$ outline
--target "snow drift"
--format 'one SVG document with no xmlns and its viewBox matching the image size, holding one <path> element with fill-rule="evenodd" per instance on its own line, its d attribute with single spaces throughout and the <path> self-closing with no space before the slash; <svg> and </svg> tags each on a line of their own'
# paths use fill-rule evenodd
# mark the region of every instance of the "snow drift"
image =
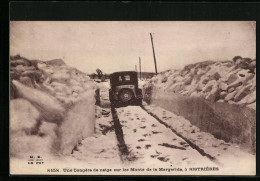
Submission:
<svg viewBox="0 0 260 181">
<path fill-rule="evenodd" d="M 210 132 L 217 138 L 240 144 L 254 152 L 255 148 L 255 130 L 256 114 L 255 110 L 256 102 L 256 77 L 255 60 L 239 57 L 234 57 L 233 61 L 214 62 L 210 61 L 201 62 L 185 66 L 183 70 L 169 70 L 161 73 L 153 78 L 143 87 L 144 99 L 147 103 L 155 104 L 184 117 L 189 120 L 203 131 Z"/>
<path fill-rule="evenodd" d="M 75 145 L 84 138 L 92 135 L 94 131 L 95 111 L 94 85 L 87 75 L 74 68 L 68 67 L 63 61 L 59 59 L 45 62 L 37 60 L 29 60 L 18 55 L 10 58 L 10 148 L 10 156 L 21 158 L 36 154 L 47 155 L 65 155 L 70 154 Z"/>
</svg>

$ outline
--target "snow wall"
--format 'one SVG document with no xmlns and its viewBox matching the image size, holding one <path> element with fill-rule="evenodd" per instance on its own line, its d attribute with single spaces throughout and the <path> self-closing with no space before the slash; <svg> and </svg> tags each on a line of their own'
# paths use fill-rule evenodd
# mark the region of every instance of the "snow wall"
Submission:
<svg viewBox="0 0 260 181">
<path fill-rule="evenodd" d="M 18 56 L 11 57 L 10 64 L 10 152 L 10 156 L 18 158 L 27 158 L 31 155 L 46 155 L 50 156 L 65 155 L 71 154 L 74 147 L 78 142 L 94 133 L 95 109 L 95 100 L 94 95 L 95 87 L 87 75 L 74 68 L 69 67 L 61 60 L 54 60 L 46 62 L 31 60 Z"/>
<path fill-rule="evenodd" d="M 239 144 L 244 148 L 251 152 L 255 152 L 256 130 L 256 118 L 255 103 L 256 99 L 255 88 L 255 73 L 248 73 L 248 70 L 238 67 L 232 62 L 203 62 L 197 64 L 189 65 L 189 68 L 185 67 L 182 71 L 171 70 L 160 74 L 150 80 L 150 82 L 143 87 L 144 99 L 148 104 L 153 104 L 161 107 L 178 115 L 182 116 L 198 127 L 203 131 L 210 133 L 219 139 L 223 139 L 224 141 Z"/>
</svg>

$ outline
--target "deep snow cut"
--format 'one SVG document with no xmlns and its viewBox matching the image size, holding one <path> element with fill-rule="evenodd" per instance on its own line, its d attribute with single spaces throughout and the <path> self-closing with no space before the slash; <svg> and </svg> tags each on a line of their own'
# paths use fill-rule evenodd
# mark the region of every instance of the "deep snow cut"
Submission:
<svg viewBox="0 0 260 181">
<path fill-rule="evenodd" d="M 84 138 L 91 136 L 94 132 L 95 111 L 94 84 L 86 74 L 74 68 L 68 66 L 60 59 L 48 61 L 30 60 L 17 55 L 10 58 L 10 136 L 10 153 L 12 157 L 26 158 L 30 155 L 67 155 L 71 153 L 75 145 Z"/>
<path fill-rule="evenodd" d="M 145 84 L 143 89 L 145 101 L 150 104 L 154 104 L 186 118 L 193 124 L 197 126 L 203 131 L 211 133 L 217 138 L 230 142 L 238 143 L 251 152 L 255 152 L 255 140 L 256 98 L 256 60 L 252 60 L 247 58 L 238 57 L 234 57 L 233 61 L 218 61 L 220 62 L 209 61 L 201 62 L 185 66 L 183 70 L 170 70 L 163 72 L 152 78 L 149 82 Z"/>
</svg>

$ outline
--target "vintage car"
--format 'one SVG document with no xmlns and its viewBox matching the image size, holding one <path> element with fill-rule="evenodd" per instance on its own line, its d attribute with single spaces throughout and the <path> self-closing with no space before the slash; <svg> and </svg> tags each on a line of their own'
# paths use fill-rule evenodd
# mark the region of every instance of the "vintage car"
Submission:
<svg viewBox="0 0 260 181">
<path fill-rule="evenodd" d="M 121 72 L 116 72 L 111 74 L 110 77 L 110 83 L 111 89 L 109 89 L 109 97 L 111 105 L 112 106 L 117 107 L 131 105 L 142 105 L 142 91 L 138 86 L 138 81 L 137 72 L 133 71 L 125 71 Z"/>
</svg>

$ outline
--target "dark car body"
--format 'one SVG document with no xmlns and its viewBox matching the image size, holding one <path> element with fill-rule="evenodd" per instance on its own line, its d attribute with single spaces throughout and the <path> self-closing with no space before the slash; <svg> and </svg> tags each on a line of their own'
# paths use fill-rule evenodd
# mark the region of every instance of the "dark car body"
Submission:
<svg viewBox="0 0 260 181">
<path fill-rule="evenodd" d="M 109 89 L 109 98 L 112 106 L 118 107 L 122 106 L 133 105 L 141 105 L 142 103 L 142 91 L 138 86 L 138 81 L 137 72 L 133 71 L 124 71 L 122 72 L 116 72 L 111 74 L 110 77 L 110 85 L 111 89 Z"/>
</svg>

